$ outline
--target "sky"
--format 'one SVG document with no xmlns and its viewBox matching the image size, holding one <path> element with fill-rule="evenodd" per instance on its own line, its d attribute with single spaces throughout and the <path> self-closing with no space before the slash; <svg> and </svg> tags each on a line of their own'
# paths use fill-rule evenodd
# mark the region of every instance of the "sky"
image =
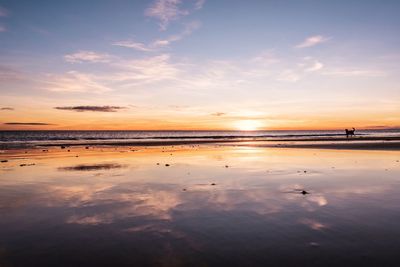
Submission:
<svg viewBox="0 0 400 267">
<path fill-rule="evenodd" d="M 400 126 L 400 1 L 344 0 L 333 1 L 323 0 L 250 1 L 222 0 L 154 0 L 145 1 L 109 0 L 34 1 L 26 0 L 0 0 L 0 130 L 220 130 L 275 130 L 298 129 L 389 128 Z"/>
</svg>

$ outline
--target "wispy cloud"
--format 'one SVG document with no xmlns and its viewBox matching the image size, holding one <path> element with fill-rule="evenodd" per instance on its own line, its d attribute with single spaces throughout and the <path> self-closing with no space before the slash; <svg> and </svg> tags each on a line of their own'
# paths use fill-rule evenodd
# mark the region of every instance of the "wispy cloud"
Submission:
<svg viewBox="0 0 400 267">
<path fill-rule="evenodd" d="M 126 107 L 116 106 L 64 106 L 62 107 L 54 107 L 54 109 L 81 112 L 89 111 L 94 112 L 116 112 L 123 109 L 127 109 Z"/>
<path fill-rule="evenodd" d="M 202 8 L 205 3 L 205 0 L 197 0 L 195 3 L 195 7 L 194 5 L 195 10 L 198 10 Z"/>
<path fill-rule="evenodd" d="M 0 108 L 0 110 L 7 111 L 13 111 L 14 109 L 15 108 L 7 107 L 4 107 Z"/>
<path fill-rule="evenodd" d="M 150 52 L 148 51 L 153 51 L 154 49 L 150 47 L 143 43 L 134 41 L 132 40 L 126 40 L 122 41 L 119 41 L 112 44 L 112 45 L 117 46 L 128 48 L 130 48 L 141 51 Z"/>
<path fill-rule="evenodd" d="M 23 79 L 23 74 L 20 72 L 8 66 L 0 65 L 0 81 L 14 81 Z"/>
<path fill-rule="evenodd" d="M 9 16 L 9 11 L 5 8 L 0 6 L 0 17 L 5 17 Z"/>
<path fill-rule="evenodd" d="M 102 93 L 112 90 L 98 81 L 98 77 L 95 75 L 85 73 L 81 73 L 76 71 L 70 71 L 66 73 L 59 75 L 48 75 L 48 79 L 45 82 L 45 86 L 49 91 L 64 92 L 81 92 Z"/>
<path fill-rule="evenodd" d="M 384 71 L 377 70 L 361 69 L 335 69 L 337 70 L 332 70 L 323 72 L 322 74 L 325 75 L 335 76 L 350 77 L 383 77 L 387 75 Z"/>
<path fill-rule="evenodd" d="M 65 55 L 64 58 L 67 62 L 74 63 L 91 62 L 96 63 L 103 62 L 109 62 L 110 57 L 108 54 L 104 54 L 98 53 L 91 51 L 81 51 L 71 54 Z"/>
<path fill-rule="evenodd" d="M 32 126 L 49 125 L 56 125 L 54 124 L 39 122 L 7 122 L 2 124 L 7 125 L 15 125 L 28 126 Z"/>
<path fill-rule="evenodd" d="M 287 70 L 282 71 L 278 76 L 277 80 L 279 81 L 290 82 L 298 82 L 296 81 L 300 80 L 301 76 L 299 73 L 291 69 L 287 69 Z"/>
<path fill-rule="evenodd" d="M 112 75 L 108 76 L 109 81 L 118 82 L 124 82 L 126 86 L 139 85 L 147 84 L 160 81 L 164 81 L 177 78 L 179 70 L 175 65 L 170 62 L 170 54 L 162 54 L 160 55 L 141 59 L 127 60 L 120 60 L 111 64 L 118 70 Z"/>
<path fill-rule="evenodd" d="M 145 15 L 159 20 L 159 25 L 161 30 L 166 30 L 170 22 L 177 20 L 182 17 L 190 14 L 191 12 L 190 10 L 181 8 L 182 0 L 155 0 L 145 11 Z M 191 10 L 198 10 L 202 8 L 206 0 L 196 0 Z"/>
<path fill-rule="evenodd" d="M 305 71 L 308 72 L 313 72 L 321 70 L 324 66 L 321 62 L 317 61 L 314 61 L 311 66 L 305 68 Z"/>
<path fill-rule="evenodd" d="M 331 39 L 330 37 L 326 37 L 321 35 L 316 35 L 307 38 L 302 42 L 295 46 L 297 48 L 305 48 L 315 46 L 319 44 L 324 43 L 330 40 Z"/>
<path fill-rule="evenodd" d="M 4 25 L 0 25 L 0 32 L 6 32 L 7 30 L 7 29 Z"/>
<path fill-rule="evenodd" d="M 155 48 L 160 47 L 168 46 L 172 43 L 180 40 L 189 35 L 194 31 L 199 28 L 200 28 L 201 24 L 201 23 L 197 21 L 193 21 L 193 22 L 186 24 L 184 29 L 181 33 L 173 35 L 170 36 L 164 39 L 160 39 L 155 41 L 150 45 Z"/>
<path fill-rule="evenodd" d="M 189 10 L 182 9 L 178 6 L 183 2 L 180 0 L 156 0 L 150 7 L 145 10 L 145 15 L 159 20 L 159 25 L 161 30 L 165 30 L 170 22 L 176 20 L 181 17 L 189 14 Z"/>
<path fill-rule="evenodd" d="M 268 65 L 280 62 L 281 60 L 272 52 L 274 51 L 265 51 L 261 53 L 252 58 L 250 62 L 255 63 L 263 65 Z"/>
<path fill-rule="evenodd" d="M 311 57 L 305 57 L 301 59 L 301 60 L 297 65 L 296 67 L 289 67 L 280 72 L 277 79 L 278 81 L 289 82 L 296 82 L 304 78 L 312 73 L 320 73 L 321 69 L 323 69 L 325 65 L 318 60 L 317 60 Z"/>
<path fill-rule="evenodd" d="M 154 41 L 149 44 L 146 44 L 132 40 L 126 40 L 115 42 L 111 45 L 118 46 L 127 48 L 131 48 L 139 51 L 150 52 L 159 50 L 160 48 L 169 46 L 171 43 L 176 42 L 182 39 L 186 36 L 190 35 L 190 34 L 201 26 L 201 23 L 197 21 L 193 21 L 193 22 L 186 24 L 184 30 L 181 32 L 177 34 L 171 35 L 164 39 L 158 39 Z"/>
</svg>

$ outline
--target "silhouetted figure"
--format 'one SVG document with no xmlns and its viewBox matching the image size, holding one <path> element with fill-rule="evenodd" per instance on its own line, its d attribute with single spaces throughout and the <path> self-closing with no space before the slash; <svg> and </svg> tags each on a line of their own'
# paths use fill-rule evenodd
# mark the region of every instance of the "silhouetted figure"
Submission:
<svg viewBox="0 0 400 267">
<path fill-rule="evenodd" d="M 355 136 L 355 129 L 353 126 L 352 130 L 345 129 L 346 137 L 348 138 L 354 136 Z"/>
</svg>

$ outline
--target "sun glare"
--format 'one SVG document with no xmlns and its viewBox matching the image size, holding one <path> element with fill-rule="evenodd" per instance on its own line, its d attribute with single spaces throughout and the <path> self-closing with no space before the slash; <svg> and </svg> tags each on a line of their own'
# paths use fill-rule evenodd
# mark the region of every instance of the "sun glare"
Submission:
<svg viewBox="0 0 400 267">
<path fill-rule="evenodd" d="M 259 129 L 262 125 L 260 121 L 254 120 L 240 120 L 242 121 L 237 121 L 235 124 L 235 128 L 241 131 L 254 131 Z"/>
</svg>

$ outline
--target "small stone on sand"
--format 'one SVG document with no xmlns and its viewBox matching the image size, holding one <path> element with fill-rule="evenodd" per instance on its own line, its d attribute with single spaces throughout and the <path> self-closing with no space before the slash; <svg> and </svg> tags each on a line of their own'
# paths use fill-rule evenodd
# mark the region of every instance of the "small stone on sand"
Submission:
<svg viewBox="0 0 400 267">
<path fill-rule="evenodd" d="M 320 246 L 319 243 L 315 242 L 311 242 L 309 243 L 310 247 L 319 247 Z"/>
</svg>

